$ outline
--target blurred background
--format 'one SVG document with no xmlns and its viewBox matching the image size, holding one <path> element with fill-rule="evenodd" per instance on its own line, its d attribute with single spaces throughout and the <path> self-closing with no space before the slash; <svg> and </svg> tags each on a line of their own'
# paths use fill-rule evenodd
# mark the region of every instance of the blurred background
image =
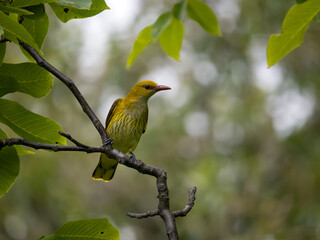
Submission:
<svg viewBox="0 0 320 240">
<path fill-rule="evenodd" d="M 270 34 L 281 32 L 281 25 L 285 14 L 296 1 L 260 0 L 207 0 L 219 19 L 223 37 L 211 36 L 195 23 L 189 20 L 185 21 L 185 36 L 181 52 L 181 63 L 168 58 L 157 44 L 151 45 L 137 59 L 129 70 L 125 69 L 126 61 L 136 36 L 144 27 L 153 23 L 161 13 L 171 9 L 173 3 L 168 0 L 107 0 L 111 9 L 89 19 L 81 20 L 72 20 L 66 24 L 59 23 L 48 7 L 50 27 L 43 51 L 48 61 L 74 80 L 86 99 L 103 122 L 111 105 L 116 98 L 123 97 L 137 81 L 148 79 L 170 86 L 173 90 L 159 93 L 149 101 L 149 125 L 135 152 L 137 158 L 167 171 L 172 210 L 183 209 L 187 201 L 189 188 L 196 185 L 198 189 L 195 205 L 187 217 L 176 219 L 181 239 L 251 240 L 295 240 L 320 239 L 320 66 L 320 32 L 319 23 L 313 22 L 306 34 L 303 44 L 274 66 L 267 70 L 266 47 Z M 92 180 L 91 175 L 99 159 L 99 154 L 36 151 L 36 155 L 22 155 L 20 175 L 10 191 L 0 199 L 0 240 L 28 240 L 51 234 L 65 222 L 76 219 L 106 217 L 119 229 L 122 240 L 167 239 L 162 220 L 158 217 L 141 220 L 127 218 L 126 212 L 143 212 L 156 209 L 158 201 L 154 178 L 139 173 L 123 166 L 119 167 L 113 180 L 108 183 Z M 100 137 L 67 88 L 56 79 L 51 93 L 43 99 L 36 99 L 24 94 L 9 94 L 7 98 L 18 100 L 27 108 L 57 121 L 65 131 L 81 142 L 88 145 L 101 145 Z M 9 44 L 5 62 L 13 63 L 27 61 L 16 46 Z"/>
</svg>

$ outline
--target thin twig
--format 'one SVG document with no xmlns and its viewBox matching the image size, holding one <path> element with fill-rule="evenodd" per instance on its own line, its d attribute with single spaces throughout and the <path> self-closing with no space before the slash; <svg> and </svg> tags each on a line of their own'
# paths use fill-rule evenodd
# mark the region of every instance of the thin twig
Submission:
<svg viewBox="0 0 320 240">
<path fill-rule="evenodd" d="M 184 209 L 182 210 L 174 211 L 173 214 L 175 217 L 183 217 L 187 215 L 190 211 L 194 205 L 195 200 L 196 198 L 195 194 L 196 194 L 197 189 L 196 187 L 192 187 L 189 191 L 189 196 L 188 203 Z"/>
<path fill-rule="evenodd" d="M 4 37 L 1 37 L 0 39 L 0 43 L 2 43 L 10 41 L 10 40 Z"/>
<path fill-rule="evenodd" d="M 127 215 L 128 216 L 132 218 L 136 218 L 138 219 L 151 217 L 159 215 L 159 210 L 155 211 L 148 211 L 144 213 L 134 213 L 128 212 Z"/>
<path fill-rule="evenodd" d="M 85 148 L 89 148 L 90 147 L 86 145 L 81 143 L 76 140 L 69 134 L 65 133 L 61 131 L 57 132 L 62 136 L 66 138 L 75 144 L 76 146 Z"/>
<path fill-rule="evenodd" d="M 0 139 L 0 151 L 3 147 L 7 146 L 18 145 L 22 145 L 30 147 L 37 150 L 39 149 L 52 150 L 56 152 L 61 151 L 75 151 L 91 153 L 98 152 L 105 152 L 105 147 L 101 146 L 90 147 L 88 146 L 84 147 L 76 146 L 64 145 L 48 144 L 30 141 L 22 138 L 11 138 L 9 139 Z"/>
</svg>

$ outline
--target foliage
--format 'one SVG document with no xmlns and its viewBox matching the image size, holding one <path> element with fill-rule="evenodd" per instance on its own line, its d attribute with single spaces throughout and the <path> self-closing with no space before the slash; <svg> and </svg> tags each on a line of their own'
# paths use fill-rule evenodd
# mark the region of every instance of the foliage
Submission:
<svg viewBox="0 0 320 240">
<path fill-rule="evenodd" d="M 210 34 L 221 36 L 221 34 L 216 16 L 210 8 L 203 2 L 199 0 L 183 0 L 183 1 L 176 3 L 173 7 L 171 11 L 161 14 L 155 22 L 155 23 L 143 29 L 135 40 L 132 50 L 127 61 L 127 68 L 129 68 L 133 62 L 140 54 L 146 46 L 153 42 L 159 41 L 160 45 L 167 55 L 178 61 L 180 59 L 179 55 L 182 44 L 184 33 L 184 24 L 182 20 L 187 12 L 188 17 L 200 24 L 201 27 Z"/>
<path fill-rule="evenodd" d="M 82 5 L 78 3 L 73 5 L 68 2 L 70 1 L 59 1 L 59 3 L 50 3 L 50 5 L 52 9 L 56 15 L 62 22 L 66 22 L 72 19 L 81 18 L 85 18 L 94 16 L 107 9 L 109 9 L 104 0 L 92 0 L 92 4 L 87 5 L 89 4 L 87 3 L 91 1 L 82 1 Z"/>
<path fill-rule="evenodd" d="M 62 226 L 52 235 L 47 237 L 41 238 L 41 240 L 73 240 L 82 239 L 93 240 L 97 239 L 106 240 L 120 240 L 119 231 L 109 223 L 108 219 L 103 218 L 97 219 L 89 219 L 73 221 L 66 223 Z"/>
<path fill-rule="evenodd" d="M 8 64 L 3 63 L 0 68 L 0 74 L 1 82 L 0 97 L 1 97 L 9 93 L 16 92 L 20 92 L 28 94 L 36 98 L 40 98 L 46 96 L 50 92 L 53 83 L 53 79 L 51 75 L 45 70 L 40 67 L 36 64 L 32 63 Z"/>
<path fill-rule="evenodd" d="M 61 129 L 59 125 L 52 120 L 31 112 L 26 109 L 17 102 L 4 99 L 0 99 L 0 122 L 6 125 L 12 129 L 16 133 L 22 137 L 29 140 L 38 142 L 56 144 L 66 144 L 66 139 L 58 134 L 57 134 Z"/>
<path fill-rule="evenodd" d="M 16 149 L 13 147 L 8 147 L 0 151 L 0 196 L 4 195 L 10 188 L 14 182 L 19 173 L 20 163 L 19 165 L 19 160 Z M 0 128 L 0 138 L 3 139 L 8 138 L 8 137 Z"/>
<path fill-rule="evenodd" d="M 307 1 L 299 2 L 294 6 L 290 9 L 286 15 L 282 25 L 282 30 L 281 34 L 277 35 L 274 34 L 270 37 L 267 49 L 267 53 L 268 65 L 269 67 L 273 65 L 279 61 L 291 51 L 299 46 L 303 41 L 305 33 L 309 26 L 311 22 L 317 15 L 320 11 L 320 0 L 309 0 Z"/>
<path fill-rule="evenodd" d="M 16 16 L 15 18 L 15 14 L 11 14 L 11 16 L 7 15 L 3 12 L 0 12 L 0 19 L 1 27 L 3 28 L 4 32 L 4 36 L 13 42 L 14 42 L 18 44 L 18 42 L 17 38 L 33 47 L 37 50 L 40 50 L 35 42 L 35 41 L 31 35 L 22 25 L 18 23 L 17 18 Z"/>
</svg>

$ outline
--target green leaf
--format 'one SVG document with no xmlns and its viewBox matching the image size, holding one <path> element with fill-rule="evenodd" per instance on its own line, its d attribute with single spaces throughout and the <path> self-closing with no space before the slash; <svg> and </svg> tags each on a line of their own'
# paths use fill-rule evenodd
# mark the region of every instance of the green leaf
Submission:
<svg viewBox="0 0 320 240">
<path fill-rule="evenodd" d="M 75 6 L 71 6 L 61 5 L 57 3 L 50 3 L 50 5 L 55 14 L 62 22 L 66 22 L 72 19 L 83 18 L 91 17 L 98 14 L 103 11 L 110 8 L 106 5 L 106 4 L 104 0 L 92 0 L 92 3 L 89 9 L 84 9 L 76 8 Z"/>
<path fill-rule="evenodd" d="M 188 0 L 187 7 L 187 13 L 189 18 L 195 21 L 199 24 L 200 24 L 202 28 L 206 31 L 211 34 L 220 36 L 222 35 L 219 27 L 217 18 L 213 12 L 210 7 L 203 2 L 199 0 Z"/>
<path fill-rule="evenodd" d="M 4 37 L 8 39 L 12 42 L 18 45 L 19 45 L 19 41 L 17 40 L 16 36 L 5 30 L 4 31 Z"/>
<path fill-rule="evenodd" d="M 152 31 L 152 25 L 145 27 L 141 32 L 140 32 L 135 41 L 131 52 L 128 58 L 126 66 L 129 68 L 133 62 L 140 54 L 144 49 L 144 48 L 152 42 L 151 29 Z"/>
<path fill-rule="evenodd" d="M 56 144 L 66 144 L 66 139 L 57 133 L 62 130 L 60 126 L 52 120 L 39 115 L 32 112 L 26 109 L 18 103 L 16 102 L 4 99 L 0 99 L 0 122 L 6 125 L 12 129 L 16 133 L 20 136 L 26 139 L 33 141 L 45 143 Z"/>
<path fill-rule="evenodd" d="M 173 18 L 171 11 L 170 12 L 162 13 L 164 14 L 160 15 L 156 21 L 152 26 L 151 35 L 153 39 L 157 39 L 166 27 L 170 24 L 171 20 L 172 16 Z"/>
<path fill-rule="evenodd" d="M 2 27 L 0 25 L 0 35 L 1 37 L 4 33 L 4 31 Z"/>
<path fill-rule="evenodd" d="M 309 0 L 301 4 L 297 4 L 290 9 L 286 15 L 282 25 L 282 31 L 280 35 L 273 34 L 270 38 L 268 43 L 267 52 L 267 61 L 269 67 L 273 65 L 302 43 L 304 35 L 310 23 L 318 13 L 320 10 L 320 0 Z"/>
<path fill-rule="evenodd" d="M 16 145 L 14 146 L 16 150 L 18 155 L 20 156 L 21 155 L 26 155 L 35 154 L 35 152 L 24 149 L 21 145 Z"/>
<path fill-rule="evenodd" d="M 26 93 L 34 97 L 38 98 L 43 97 L 49 93 L 52 87 L 53 83 L 53 79 L 49 72 L 34 63 L 7 64 L 3 63 L 0 69 L 0 97 L 4 96 L 5 94 L 15 92 L 19 92 Z"/>
<path fill-rule="evenodd" d="M 33 12 L 35 14 L 31 16 L 26 16 L 23 21 L 22 24 L 29 32 L 32 36 L 40 49 L 41 49 L 43 43 L 47 34 L 49 26 L 49 20 L 47 15 L 45 11 L 44 5 L 37 5 L 35 6 L 27 7 L 28 10 Z M 20 46 L 20 49 L 23 53 L 31 62 L 36 62 L 33 58 L 24 48 Z"/>
<path fill-rule="evenodd" d="M 119 231 L 110 223 L 108 219 L 104 218 L 98 218 L 94 219 L 88 219 L 73 221 L 68 222 L 63 225 L 52 235 L 41 239 L 44 240 L 77 240 L 81 239 L 86 240 L 120 240 Z"/>
<path fill-rule="evenodd" d="M 16 13 L 24 15 L 32 15 L 33 13 L 28 11 L 24 9 L 18 8 L 17 7 L 5 6 L 0 4 L 0 11 L 2 11 L 8 13 Z"/>
<path fill-rule="evenodd" d="M 71 6 L 72 6 L 79 9 L 90 9 L 91 3 L 92 5 L 92 0 L 76 0 L 78 1 L 72 0 L 60 0 L 58 4 L 60 5 Z"/>
<path fill-rule="evenodd" d="M 182 21 L 175 18 L 172 18 L 171 22 L 167 27 L 162 33 L 160 36 L 160 44 L 163 49 L 166 53 L 166 54 L 170 56 L 176 60 L 179 61 L 179 53 L 181 48 L 184 32 L 183 22 Z"/>
<path fill-rule="evenodd" d="M 48 31 L 49 25 L 49 20 L 47 15 L 45 11 L 44 5 L 38 5 L 30 7 L 26 8 L 31 12 L 35 14 L 31 16 L 25 16 L 23 21 L 22 24 L 28 31 L 31 35 L 40 49 L 43 43 Z"/>
<path fill-rule="evenodd" d="M 40 50 L 34 40 L 30 34 L 22 25 L 15 21 L 7 15 L 4 13 L 0 11 L 0 25 L 5 31 L 5 36 L 16 43 L 17 43 L 17 41 L 11 38 L 17 38 L 36 49 L 38 51 Z M 7 35 L 6 34 L 7 31 L 9 34 L 9 36 Z"/>
<path fill-rule="evenodd" d="M 174 16 L 175 17 L 180 20 L 181 20 L 186 10 L 186 5 L 187 1 L 184 0 L 175 4 L 172 10 L 172 12 Z"/>
<path fill-rule="evenodd" d="M 24 7 L 37 5 L 41 4 L 48 3 L 58 2 L 58 0 L 13 0 L 13 3 L 12 1 L 11 6 L 16 7 Z"/>
<path fill-rule="evenodd" d="M 5 55 L 6 49 L 6 43 L 0 43 L 0 68 L 1 66 Z M 1 82 L 1 78 L 0 80 Z"/>
<path fill-rule="evenodd" d="M 0 196 L 4 195 L 10 189 L 19 173 L 20 164 L 18 155 L 15 148 L 6 146 L 0 150 Z M 0 139 L 8 139 L 8 137 L 0 128 Z"/>
</svg>

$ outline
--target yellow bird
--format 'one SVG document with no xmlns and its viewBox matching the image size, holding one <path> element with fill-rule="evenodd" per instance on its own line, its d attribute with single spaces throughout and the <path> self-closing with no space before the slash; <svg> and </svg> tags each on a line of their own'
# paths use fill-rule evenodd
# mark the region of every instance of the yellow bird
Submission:
<svg viewBox="0 0 320 240">
<path fill-rule="evenodd" d="M 133 87 L 125 98 L 117 99 L 113 104 L 108 114 L 106 121 L 106 130 L 109 136 L 113 141 L 113 148 L 118 149 L 126 154 L 134 151 L 139 141 L 141 136 L 146 130 L 148 118 L 148 104 L 147 106 L 148 99 L 158 91 L 167 90 L 172 88 L 162 85 L 158 85 L 152 81 L 140 81 Z M 109 181 L 113 178 L 118 163 L 116 160 L 108 158 L 105 154 L 101 154 L 99 162 L 92 175 L 93 179 Z"/>
</svg>

